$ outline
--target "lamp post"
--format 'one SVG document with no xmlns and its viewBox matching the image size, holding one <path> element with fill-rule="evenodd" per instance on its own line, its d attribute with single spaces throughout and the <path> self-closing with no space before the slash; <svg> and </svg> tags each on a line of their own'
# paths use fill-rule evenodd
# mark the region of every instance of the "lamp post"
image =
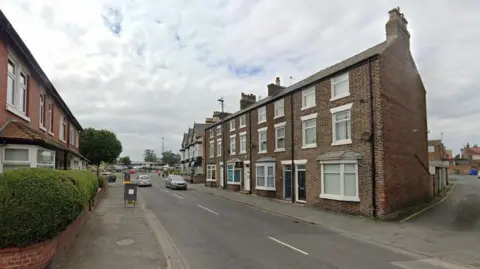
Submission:
<svg viewBox="0 0 480 269">
<path fill-rule="evenodd" d="M 225 147 L 225 136 L 224 121 L 221 119 L 224 113 L 224 98 L 222 97 L 217 100 L 221 105 L 221 114 L 219 118 L 220 118 L 221 130 L 222 134 L 221 135 L 221 145 L 222 153 L 221 151 L 222 156 L 223 170 L 222 172 L 223 176 L 223 188 L 225 189 L 227 185 L 226 182 L 227 184 L 226 175 L 227 177 L 226 164 L 226 159 L 225 152 L 226 154 Z"/>
</svg>

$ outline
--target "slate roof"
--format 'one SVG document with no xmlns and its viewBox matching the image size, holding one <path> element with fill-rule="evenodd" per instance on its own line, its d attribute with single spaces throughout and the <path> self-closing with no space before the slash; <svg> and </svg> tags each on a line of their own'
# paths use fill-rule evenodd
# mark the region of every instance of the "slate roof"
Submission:
<svg viewBox="0 0 480 269">
<path fill-rule="evenodd" d="M 193 126 L 194 132 L 194 136 L 196 137 L 200 136 L 204 134 L 206 128 L 210 126 L 212 124 L 206 123 L 194 123 L 194 128 Z"/>
<path fill-rule="evenodd" d="M 193 128 L 189 128 L 188 132 L 188 136 L 187 145 L 191 144 L 193 141 L 194 130 Z"/>
<path fill-rule="evenodd" d="M 186 144 L 188 136 L 188 134 L 186 133 L 184 133 L 183 136 L 181 147 L 184 148 Z"/>
</svg>

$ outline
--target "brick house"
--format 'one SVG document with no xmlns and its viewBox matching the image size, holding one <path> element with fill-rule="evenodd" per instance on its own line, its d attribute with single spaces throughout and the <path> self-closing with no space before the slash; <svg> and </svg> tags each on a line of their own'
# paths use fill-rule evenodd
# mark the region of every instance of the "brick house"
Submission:
<svg viewBox="0 0 480 269">
<path fill-rule="evenodd" d="M 79 134 L 83 129 L 17 33 L 3 13 L 0 10 L 0 102 L 5 107 L 0 114 L 0 141 L 3 145 L 0 150 L 0 172 L 8 170 L 29 167 L 48 167 L 58 169 L 85 169 L 88 161 L 79 152 Z"/>
<path fill-rule="evenodd" d="M 430 199 L 432 182 L 429 176 L 427 142 L 426 92 L 410 51 L 410 35 L 407 29 L 407 21 L 399 9 L 392 9 L 386 24 L 386 41 L 287 87 L 281 86 L 279 79 L 268 85 L 268 97 L 257 101 L 254 95 L 241 94 L 240 110 L 205 130 L 205 150 L 207 161 L 207 186 L 222 186 L 237 191 L 314 205 L 325 209 L 382 218 L 393 217 L 403 209 Z"/>
</svg>

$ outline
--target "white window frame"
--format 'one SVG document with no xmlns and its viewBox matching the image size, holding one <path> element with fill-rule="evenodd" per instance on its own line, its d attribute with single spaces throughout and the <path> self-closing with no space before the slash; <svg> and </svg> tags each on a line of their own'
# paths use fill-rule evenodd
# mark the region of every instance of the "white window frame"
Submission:
<svg viewBox="0 0 480 269">
<path fill-rule="evenodd" d="M 236 134 L 230 136 L 230 155 L 235 155 L 236 153 Z M 232 140 L 233 138 L 233 142 Z"/>
<path fill-rule="evenodd" d="M 216 135 L 219 136 L 221 135 L 221 125 L 218 125 L 216 128 Z"/>
<path fill-rule="evenodd" d="M 75 143 L 75 133 L 73 125 L 70 125 L 69 132 L 69 143 L 70 145 L 74 145 Z"/>
<path fill-rule="evenodd" d="M 285 110 L 284 103 L 284 99 L 282 98 L 274 103 L 274 119 L 276 119 L 285 116 Z"/>
<path fill-rule="evenodd" d="M 215 141 L 213 140 L 210 141 L 209 150 L 209 155 L 210 157 L 214 157 L 215 155 Z"/>
<path fill-rule="evenodd" d="M 321 169 L 321 194 L 318 196 L 323 199 L 358 202 L 360 201 L 359 194 L 359 183 L 358 164 L 358 160 L 334 160 L 330 161 L 320 161 Z M 324 186 L 325 185 L 324 180 L 324 164 L 329 164 L 340 165 L 340 181 L 341 179 L 340 186 L 341 194 L 339 195 L 329 194 L 325 193 Z M 355 166 L 356 196 L 344 196 L 344 164 L 354 164 Z"/>
<path fill-rule="evenodd" d="M 275 133 L 275 148 L 274 152 L 283 152 L 285 151 L 286 143 L 285 136 L 286 138 L 286 122 L 282 122 L 274 125 Z M 279 148 L 278 145 L 278 140 L 281 138 L 283 138 L 284 142 L 284 146 L 283 148 Z M 283 137 L 279 137 L 277 132 L 279 128 L 280 129 L 283 128 L 284 130 L 284 135 Z"/>
<path fill-rule="evenodd" d="M 341 112 L 343 112 L 349 110 L 350 112 L 350 120 L 349 118 L 350 124 L 350 136 L 352 136 L 352 111 L 353 103 L 349 103 L 349 104 L 344 105 L 330 109 L 330 110 L 332 117 L 332 141 L 331 145 L 334 146 L 352 144 L 352 139 L 351 137 L 347 139 L 340 140 L 336 140 L 336 123 L 335 114 Z"/>
<path fill-rule="evenodd" d="M 311 128 L 315 128 L 315 137 L 317 133 L 317 121 L 316 119 L 318 115 L 318 113 L 313 113 L 308 115 L 303 116 L 300 118 L 302 122 L 302 130 L 301 128 L 302 134 L 302 149 L 307 149 L 316 148 L 317 146 L 317 141 L 315 141 L 315 143 L 311 144 L 306 144 L 306 139 L 305 130 L 306 132 L 305 125 L 305 121 L 314 120 L 315 124 L 315 127 L 309 127 Z M 317 140 L 317 136 L 316 139 Z"/>
<path fill-rule="evenodd" d="M 206 180 L 209 181 L 216 181 L 216 165 L 207 165 L 207 171 Z M 215 174 L 215 178 L 212 178 L 212 175 Z"/>
<path fill-rule="evenodd" d="M 46 94 L 42 92 L 40 94 L 40 111 L 39 115 L 40 117 L 39 124 L 40 122 L 40 126 L 39 128 L 44 131 L 48 131 L 47 130 L 45 126 L 46 114 Z"/>
<path fill-rule="evenodd" d="M 258 163 L 256 164 L 255 177 L 255 189 L 259 190 L 263 190 L 276 191 L 276 166 L 274 162 L 267 162 L 263 163 Z M 259 167 L 263 167 L 261 168 L 264 169 L 264 185 L 260 186 L 258 184 L 258 171 Z M 268 168 L 271 167 L 273 172 L 273 175 L 269 177 L 273 177 L 273 187 L 269 187 L 267 183 L 269 178 L 268 173 Z"/>
<path fill-rule="evenodd" d="M 230 125 L 230 132 L 236 131 L 235 130 L 236 128 L 235 124 L 236 126 L 236 121 L 237 120 L 233 119 L 229 121 Z"/>
<path fill-rule="evenodd" d="M 75 144 L 76 147 L 79 148 L 79 131 L 77 130 L 75 130 L 76 137 Z"/>
<path fill-rule="evenodd" d="M 239 154 L 244 154 L 246 153 L 247 145 L 247 132 L 245 131 L 240 133 L 239 132 L 240 141 L 240 145 Z M 246 147 L 242 148 L 242 138 L 246 139 L 245 140 L 245 146 Z"/>
<path fill-rule="evenodd" d="M 244 114 L 240 116 L 239 121 L 239 128 L 247 127 L 246 126 L 246 114 Z"/>
<path fill-rule="evenodd" d="M 266 122 L 267 120 L 267 115 L 266 106 L 263 106 L 257 109 L 258 117 L 258 124 L 261 124 Z M 261 118 L 264 117 L 264 119 Z"/>
<path fill-rule="evenodd" d="M 214 129 L 212 128 L 210 129 L 209 130 L 209 135 L 212 140 L 214 136 Z"/>
<path fill-rule="evenodd" d="M 263 154 L 267 153 L 268 149 L 268 137 L 267 128 L 269 127 L 262 127 L 264 128 L 260 128 L 257 130 L 258 134 L 258 152 L 259 154 Z M 264 133 L 265 133 L 265 141 L 264 139 L 265 145 L 265 149 L 263 150 L 261 149 L 261 145 L 263 141 L 261 139 L 261 134 Z"/>
<path fill-rule="evenodd" d="M 350 73 L 346 72 L 331 79 L 331 97 L 330 101 L 334 101 L 345 97 L 350 96 L 349 81 L 349 74 Z M 345 82 L 346 81 L 348 86 L 348 90 L 347 93 L 342 94 L 338 95 L 335 95 L 335 87 L 337 84 Z"/>
<path fill-rule="evenodd" d="M 428 148 L 428 152 L 430 153 L 434 153 L 435 151 L 435 146 L 433 145 L 429 145 Z"/>
<path fill-rule="evenodd" d="M 62 142 L 66 143 L 66 132 L 67 126 L 65 116 L 62 115 L 60 118 L 59 125 L 59 138 Z"/>
<path fill-rule="evenodd" d="M 222 143 L 221 139 L 217 139 L 217 156 L 222 156 Z"/>
<path fill-rule="evenodd" d="M 53 130 L 54 118 L 54 107 L 53 103 L 49 103 L 48 106 L 48 124 L 47 129 L 49 134 L 53 136 L 54 136 Z"/>
<path fill-rule="evenodd" d="M 36 167 L 52 168 L 53 169 L 55 168 L 56 156 L 56 155 L 55 151 L 50 150 L 43 148 L 38 147 L 35 152 L 36 158 Z M 50 163 L 40 163 L 37 156 L 39 150 L 50 152 L 50 154 L 53 154 L 53 161 Z"/>
<path fill-rule="evenodd" d="M 235 168 L 235 165 L 231 163 L 229 165 L 228 162 L 226 167 L 227 171 L 227 184 L 230 185 L 240 185 L 242 180 L 242 169 L 240 168 Z M 240 178 L 238 182 L 235 181 L 235 171 L 240 171 Z M 228 174 L 229 170 L 232 170 L 232 178 L 230 179 L 228 178 Z"/>
<path fill-rule="evenodd" d="M 23 64 L 9 51 L 8 59 L 14 66 L 14 72 L 13 74 L 7 71 L 8 76 L 13 79 L 13 93 L 7 89 L 7 95 L 6 110 L 28 122 L 31 121 L 27 114 L 28 106 L 28 88 L 30 73 L 25 68 Z M 25 78 L 25 85 L 20 83 L 22 74 Z"/>
<path fill-rule="evenodd" d="M 317 106 L 316 105 L 316 91 L 315 86 L 312 86 L 303 90 L 302 91 L 302 106 L 301 110 L 303 110 Z M 308 98 L 313 98 L 313 102 L 312 104 L 308 104 L 307 99 Z"/>
</svg>

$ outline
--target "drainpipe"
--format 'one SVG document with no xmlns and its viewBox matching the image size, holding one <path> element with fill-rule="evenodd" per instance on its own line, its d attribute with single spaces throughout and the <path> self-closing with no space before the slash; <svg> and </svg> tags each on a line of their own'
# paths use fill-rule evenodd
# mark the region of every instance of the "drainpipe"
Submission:
<svg viewBox="0 0 480 269">
<path fill-rule="evenodd" d="M 374 105 L 374 100 L 372 80 L 372 59 L 369 59 L 368 62 L 369 87 L 370 101 L 370 119 L 371 139 L 370 143 L 371 151 L 372 175 L 372 215 L 375 219 L 377 215 L 376 192 L 376 167 L 375 144 L 375 135 L 374 112 L 375 112 Z"/>
<path fill-rule="evenodd" d="M 295 204 L 295 189 L 296 185 L 295 182 L 296 172 L 295 174 L 296 169 L 294 163 L 294 116 L 293 93 L 294 92 L 290 93 L 290 112 L 291 118 L 290 116 L 291 136 L 291 186 L 291 202 Z"/>
<path fill-rule="evenodd" d="M 206 134 L 207 130 L 204 130 L 204 133 L 202 141 L 202 146 L 203 150 L 202 155 L 202 171 L 205 177 L 204 184 L 206 188 L 207 185 L 207 160 L 206 151 L 207 147 Z"/>
<path fill-rule="evenodd" d="M 250 173 L 250 187 L 249 194 L 253 194 L 253 162 L 252 157 L 253 159 L 252 146 L 252 136 L 251 111 L 248 112 L 249 121 L 248 126 L 249 144 L 249 157 L 250 163 L 249 167 Z"/>
<path fill-rule="evenodd" d="M 226 155 L 225 130 L 225 121 L 223 118 L 221 122 L 222 140 L 222 152 L 223 170 L 223 189 L 226 189 L 227 187 L 227 172 Z M 223 114 L 222 115 L 223 117 Z"/>
</svg>

